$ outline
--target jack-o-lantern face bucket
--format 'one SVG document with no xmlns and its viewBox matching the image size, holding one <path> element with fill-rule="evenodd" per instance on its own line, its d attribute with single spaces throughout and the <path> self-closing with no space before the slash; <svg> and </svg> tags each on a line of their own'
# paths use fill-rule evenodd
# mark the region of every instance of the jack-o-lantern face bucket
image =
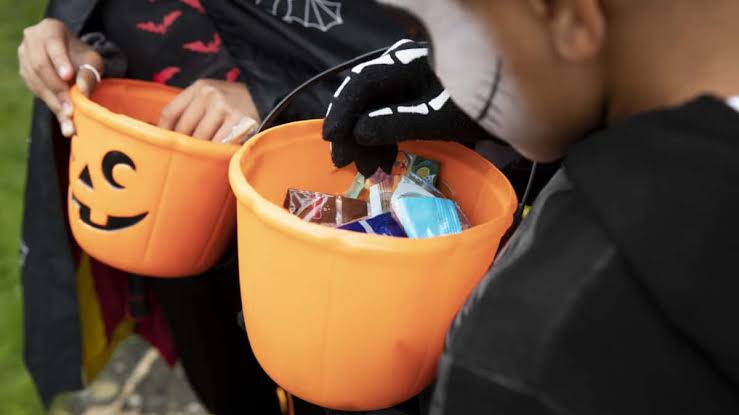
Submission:
<svg viewBox="0 0 739 415">
<path fill-rule="evenodd" d="M 356 172 L 353 167 L 335 170 L 330 159 L 329 144 L 322 140 L 322 122 L 308 121 L 277 126 L 252 138 L 232 159 L 228 175 L 237 199 L 239 266 L 245 323 L 252 348 L 260 364 L 275 381 L 292 394 L 325 407 L 346 410 L 371 410 L 392 406 L 417 394 L 432 381 L 447 329 L 460 306 L 491 264 L 500 240 L 511 223 L 517 203 L 515 193 L 506 178 L 481 156 L 461 145 L 445 142 L 412 142 L 401 144 L 401 148 L 428 158 L 440 160 L 442 185 L 459 203 L 474 227 L 456 235 L 426 239 L 408 239 L 362 234 L 328 228 L 305 222 L 289 213 L 281 206 L 288 187 L 330 193 L 341 193 L 349 187 Z"/>
<path fill-rule="evenodd" d="M 77 133 L 72 139 L 69 174 L 68 211 L 72 233 L 81 247 L 96 259 L 122 270 L 148 276 L 173 277 L 197 274 L 212 266 L 223 252 L 232 235 L 235 224 L 234 201 L 227 180 L 228 161 L 239 147 L 199 140 L 155 127 L 161 109 L 179 93 L 178 89 L 147 82 L 112 79 L 99 83 L 89 100 L 73 87 L 71 95 L 75 109 L 74 120 Z"/>
</svg>

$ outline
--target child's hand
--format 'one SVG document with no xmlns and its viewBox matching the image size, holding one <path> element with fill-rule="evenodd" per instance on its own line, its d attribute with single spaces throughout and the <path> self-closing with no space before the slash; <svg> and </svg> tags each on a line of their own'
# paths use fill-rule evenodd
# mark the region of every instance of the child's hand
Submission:
<svg viewBox="0 0 739 415">
<path fill-rule="evenodd" d="M 24 29 L 23 40 L 18 49 L 19 72 L 26 85 L 34 95 L 41 99 L 58 118 L 62 132 L 66 137 L 74 134 L 74 126 L 71 120 L 73 109 L 69 95 L 69 84 L 75 79 L 82 92 L 89 95 L 103 69 L 103 59 L 94 49 L 70 33 L 64 23 L 55 19 L 47 18 L 35 25 Z M 83 65 L 88 65 L 97 71 L 97 76 L 91 69 L 78 69 Z"/>
<path fill-rule="evenodd" d="M 359 171 L 366 176 L 370 176 L 380 167 L 388 173 L 396 158 L 398 142 L 415 139 L 465 141 L 476 141 L 492 138 L 453 103 L 428 63 L 428 48 L 410 40 L 399 42 L 381 57 L 358 65 L 352 70 L 334 95 L 323 128 L 324 138 L 332 143 L 332 160 L 338 168 L 355 162 Z"/>
<path fill-rule="evenodd" d="M 162 110 L 158 126 L 200 139 L 219 142 L 228 142 L 232 139 L 231 132 L 238 133 L 240 128 L 246 125 L 256 125 L 259 120 L 258 112 L 248 90 L 243 84 L 209 79 L 204 79 L 197 81 L 186 89 L 166 106 Z"/>
</svg>

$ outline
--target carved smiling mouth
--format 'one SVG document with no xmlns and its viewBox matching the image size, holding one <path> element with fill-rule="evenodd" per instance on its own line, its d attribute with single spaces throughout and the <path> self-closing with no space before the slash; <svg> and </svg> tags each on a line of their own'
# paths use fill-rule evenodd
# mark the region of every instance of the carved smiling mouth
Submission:
<svg viewBox="0 0 739 415">
<path fill-rule="evenodd" d="M 100 225 L 93 223 L 90 219 L 91 212 L 90 208 L 82 203 L 73 195 L 71 195 L 71 199 L 79 209 L 80 220 L 84 223 L 99 230 L 112 231 L 120 230 L 137 224 L 147 216 L 148 212 L 133 216 L 127 217 L 108 216 L 108 220 L 106 225 Z"/>
</svg>

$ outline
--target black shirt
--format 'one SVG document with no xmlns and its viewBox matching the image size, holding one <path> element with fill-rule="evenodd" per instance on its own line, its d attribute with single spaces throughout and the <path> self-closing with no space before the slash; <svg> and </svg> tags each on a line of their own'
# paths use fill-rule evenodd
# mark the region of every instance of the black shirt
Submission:
<svg viewBox="0 0 739 415">
<path fill-rule="evenodd" d="M 285 95 L 304 81 L 322 71 L 366 52 L 391 45 L 400 39 L 417 36 L 419 31 L 418 23 L 413 20 L 402 21 L 388 14 L 388 10 L 373 1 L 363 0 L 203 0 L 202 4 L 217 26 L 229 51 L 241 69 L 246 83 L 262 118 Z M 343 79 L 343 74 L 326 81 L 304 92 L 283 114 L 282 121 L 324 117 L 330 97 Z"/>
<path fill-rule="evenodd" d="M 562 169 L 542 193 L 529 216 L 504 250 L 493 268 L 473 292 L 449 332 L 432 407 L 431 415 L 484 414 L 739 414 L 739 332 L 737 328 L 739 281 L 735 258 L 739 248 L 739 190 L 739 114 L 714 97 L 703 97 L 683 106 L 645 114 L 617 123 L 573 146 Z"/>
<path fill-rule="evenodd" d="M 121 1 L 109 0 L 100 3 L 98 12 L 101 18 L 101 30 L 107 38 L 119 47 L 128 60 L 128 69 L 126 74 L 128 78 L 159 82 L 181 87 L 187 87 L 197 79 L 206 78 L 235 81 L 240 79 L 240 70 L 229 55 L 220 36 L 199 0 L 129 0 Z"/>
</svg>

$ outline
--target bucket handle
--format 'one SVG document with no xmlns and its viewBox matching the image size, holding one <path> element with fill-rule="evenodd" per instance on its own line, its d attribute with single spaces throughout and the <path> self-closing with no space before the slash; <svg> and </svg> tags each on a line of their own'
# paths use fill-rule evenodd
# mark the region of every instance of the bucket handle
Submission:
<svg viewBox="0 0 739 415">
<path fill-rule="evenodd" d="M 273 126 L 277 118 L 290 104 L 298 95 L 308 88 L 322 81 L 343 71 L 350 69 L 358 64 L 378 57 L 385 53 L 391 47 L 385 47 L 366 53 L 332 67 L 316 75 L 304 82 L 289 93 L 273 108 L 265 118 L 257 131 L 257 134 Z"/>
</svg>

